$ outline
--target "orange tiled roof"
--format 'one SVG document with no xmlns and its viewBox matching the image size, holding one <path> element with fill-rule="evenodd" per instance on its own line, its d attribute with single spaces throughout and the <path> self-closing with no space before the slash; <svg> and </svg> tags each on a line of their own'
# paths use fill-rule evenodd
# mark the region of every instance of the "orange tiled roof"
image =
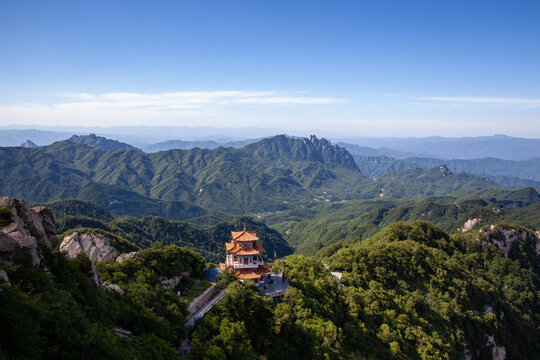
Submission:
<svg viewBox="0 0 540 360">
<path fill-rule="evenodd" d="M 262 247 L 262 246 L 258 241 L 253 248 L 245 246 L 242 246 L 237 243 L 226 243 L 226 252 L 231 254 L 244 255 L 251 255 L 249 254 L 240 253 L 238 252 L 245 251 L 250 251 L 254 250 L 257 254 L 265 251 Z"/>
<path fill-rule="evenodd" d="M 243 248 L 245 249 L 240 249 L 236 252 L 234 253 L 237 255 L 257 255 L 260 253 L 257 250 L 248 248 Z"/>
<path fill-rule="evenodd" d="M 231 232 L 232 237 L 234 241 L 255 241 L 259 240 L 257 236 L 256 237 L 256 232 L 249 232 L 245 230 L 244 231 L 238 232 Z"/>
<path fill-rule="evenodd" d="M 236 274 L 237 277 L 243 280 L 249 280 L 256 279 L 260 278 L 260 274 L 254 271 L 249 271 L 251 272 L 242 272 L 238 274 Z"/>
<path fill-rule="evenodd" d="M 254 279 L 258 278 L 262 275 L 264 275 L 271 271 L 266 265 L 262 265 L 257 268 L 258 269 L 252 270 L 239 270 L 235 271 L 234 275 L 241 279 Z"/>
</svg>

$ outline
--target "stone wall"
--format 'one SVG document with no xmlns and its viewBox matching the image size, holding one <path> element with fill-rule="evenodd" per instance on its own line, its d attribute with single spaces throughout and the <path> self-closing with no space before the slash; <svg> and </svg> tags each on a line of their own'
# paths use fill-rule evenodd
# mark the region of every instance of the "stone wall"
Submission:
<svg viewBox="0 0 540 360">
<path fill-rule="evenodd" d="M 194 314 L 199 310 L 209 301 L 213 298 L 219 293 L 221 289 L 215 284 L 212 284 L 207 290 L 198 297 L 192 301 L 193 302 L 189 305 L 187 309 L 189 313 L 188 317 L 193 315 Z"/>
</svg>

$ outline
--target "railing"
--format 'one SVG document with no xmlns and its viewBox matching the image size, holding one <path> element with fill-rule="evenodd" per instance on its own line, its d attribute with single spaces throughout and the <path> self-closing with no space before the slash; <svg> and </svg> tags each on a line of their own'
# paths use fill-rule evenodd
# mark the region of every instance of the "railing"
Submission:
<svg viewBox="0 0 540 360">
<path fill-rule="evenodd" d="M 264 262 L 253 262 L 246 264 L 238 262 L 233 262 L 232 265 L 235 269 L 252 268 L 259 266 L 264 264 Z"/>
</svg>

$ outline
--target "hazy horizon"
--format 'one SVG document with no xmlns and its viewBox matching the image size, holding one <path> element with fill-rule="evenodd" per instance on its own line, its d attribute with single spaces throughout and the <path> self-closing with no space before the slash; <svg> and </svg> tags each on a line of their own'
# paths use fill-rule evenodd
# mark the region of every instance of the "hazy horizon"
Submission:
<svg viewBox="0 0 540 360">
<path fill-rule="evenodd" d="M 139 144 L 171 140 L 202 141 L 212 140 L 218 142 L 226 142 L 238 140 L 244 140 L 283 135 L 295 137 L 307 137 L 314 135 L 320 138 L 326 138 L 334 142 L 339 141 L 346 142 L 347 140 L 354 141 L 379 139 L 384 140 L 399 139 L 403 140 L 410 139 L 427 139 L 432 138 L 455 139 L 503 137 L 530 139 L 539 139 L 539 137 L 527 136 L 516 136 L 495 133 L 471 136 L 449 136 L 439 135 L 417 136 L 371 136 L 364 134 L 341 133 L 314 129 L 308 130 L 289 130 L 280 128 L 264 127 L 228 127 L 206 126 L 162 126 L 136 125 L 100 127 L 92 126 L 73 126 L 21 125 L 12 124 L 0 127 L 0 131 L 5 130 L 30 131 L 35 130 L 54 133 L 61 133 L 73 135 L 88 135 L 93 134 L 115 140 L 129 142 L 140 138 Z"/>
</svg>

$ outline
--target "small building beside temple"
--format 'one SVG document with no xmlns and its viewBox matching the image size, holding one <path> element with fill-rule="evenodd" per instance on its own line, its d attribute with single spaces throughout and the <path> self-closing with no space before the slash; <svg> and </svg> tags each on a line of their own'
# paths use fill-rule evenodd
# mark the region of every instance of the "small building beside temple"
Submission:
<svg viewBox="0 0 540 360">
<path fill-rule="evenodd" d="M 244 230 L 239 232 L 231 232 L 232 240 L 230 243 L 226 243 L 226 263 L 220 263 L 221 269 L 230 271 L 241 280 L 252 280 L 257 284 L 266 282 L 265 276 L 269 276 L 272 271 L 268 265 L 263 260 L 261 253 L 265 251 L 262 246 L 261 240 L 256 236 L 256 232 L 248 232 L 244 225 Z"/>
</svg>

